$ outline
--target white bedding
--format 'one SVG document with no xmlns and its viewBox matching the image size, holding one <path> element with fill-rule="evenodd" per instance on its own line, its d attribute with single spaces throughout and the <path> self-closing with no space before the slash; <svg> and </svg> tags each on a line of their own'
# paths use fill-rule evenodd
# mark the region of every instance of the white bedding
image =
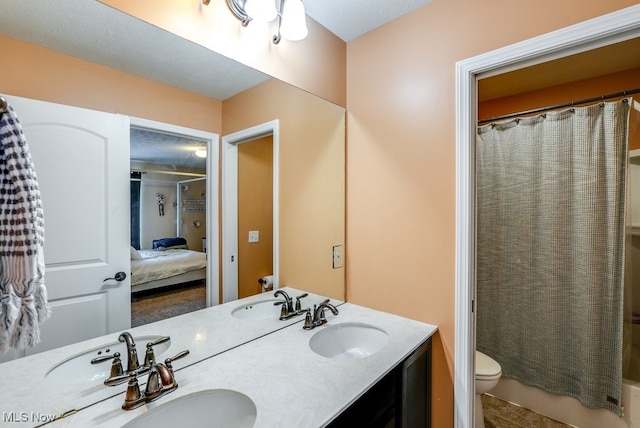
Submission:
<svg viewBox="0 0 640 428">
<path fill-rule="evenodd" d="M 171 249 L 163 251 L 149 250 L 138 250 L 143 260 L 131 260 L 132 275 L 131 276 L 132 286 L 170 277 L 184 273 L 189 271 L 196 270 L 206 267 L 206 253 L 183 249 Z"/>
</svg>

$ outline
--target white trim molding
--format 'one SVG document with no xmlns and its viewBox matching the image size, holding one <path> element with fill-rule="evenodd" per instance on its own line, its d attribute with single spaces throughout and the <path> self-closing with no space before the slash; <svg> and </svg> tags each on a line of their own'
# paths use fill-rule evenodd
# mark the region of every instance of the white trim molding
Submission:
<svg viewBox="0 0 640 428">
<path fill-rule="evenodd" d="M 222 253 L 222 298 L 224 303 L 238 299 L 238 266 L 237 262 L 238 246 L 238 219 L 237 158 L 237 145 L 255 139 L 272 134 L 273 144 L 273 276 L 274 289 L 278 289 L 279 279 L 279 166 L 279 119 L 271 121 L 242 130 L 222 137 L 223 152 L 222 157 Z"/>
<path fill-rule="evenodd" d="M 456 302 L 455 331 L 455 350 L 454 411 L 455 427 L 466 428 L 473 426 L 475 382 L 475 338 L 476 248 L 475 138 L 477 123 L 477 82 L 479 78 L 498 74 L 634 38 L 640 37 L 640 4 L 630 7 L 484 54 L 461 61 L 456 64 L 456 245 L 455 298 Z"/>
</svg>

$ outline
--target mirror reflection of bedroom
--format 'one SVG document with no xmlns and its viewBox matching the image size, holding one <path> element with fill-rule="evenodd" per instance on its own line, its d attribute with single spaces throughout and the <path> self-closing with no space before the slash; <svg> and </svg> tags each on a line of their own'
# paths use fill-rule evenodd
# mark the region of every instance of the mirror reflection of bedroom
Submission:
<svg viewBox="0 0 640 428">
<path fill-rule="evenodd" d="M 201 309 L 206 305 L 206 142 L 154 131 L 132 127 L 130 135 L 131 145 L 131 291 L 131 323 L 133 327 Z"/>
</svg>

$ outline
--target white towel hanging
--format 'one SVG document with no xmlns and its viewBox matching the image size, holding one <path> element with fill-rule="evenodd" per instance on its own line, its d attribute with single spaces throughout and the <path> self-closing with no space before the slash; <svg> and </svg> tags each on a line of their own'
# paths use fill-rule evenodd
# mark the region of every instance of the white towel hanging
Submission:
<svg viewBox="0 0 640 428">
<path fill-rule="evenodd" d="M 39 188 L 33 163 L 20 123 L 14 111 L 5 101 L 5 110 L 0 118 L 0 352 L 11 348 L 22 349 L 33 346 L 40 342 L 40 333 L 39 324 L 48 318 L 52 312 L 47 301 L 47 293 L 44 281 L 44 220 Z"/>
</svg>

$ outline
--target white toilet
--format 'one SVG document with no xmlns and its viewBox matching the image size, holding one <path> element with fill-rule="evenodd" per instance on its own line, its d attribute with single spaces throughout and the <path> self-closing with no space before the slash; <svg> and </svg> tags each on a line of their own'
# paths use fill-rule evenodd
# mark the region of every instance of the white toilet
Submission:
<svg viewBox="0 0 640 428">
<path fill-rule="evenodd" d="M 501 367 L 498 362 L 497 362 L 482 352 L 475 350 L 475 413 L 474 417 L 475 421 L 474 428 L 485 428 L 481 398 L 481 394 L 488 392 L 496 386 L 502 374 Z"/>
</svg>

